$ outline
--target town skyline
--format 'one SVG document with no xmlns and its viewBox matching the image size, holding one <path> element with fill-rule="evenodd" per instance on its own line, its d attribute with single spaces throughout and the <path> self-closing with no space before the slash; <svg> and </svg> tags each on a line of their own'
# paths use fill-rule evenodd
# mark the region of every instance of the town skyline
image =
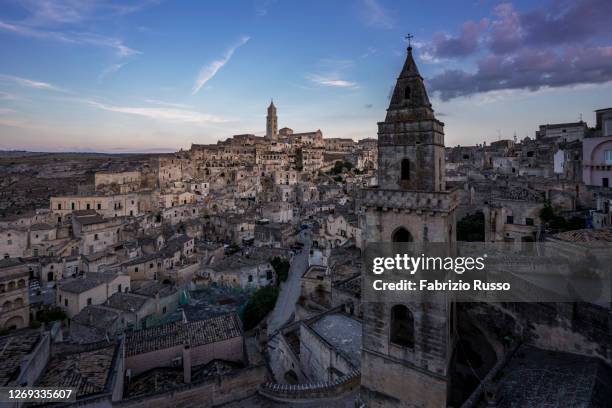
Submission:
<svg viewBox="0 0 612 408">
<path fill-rule="evenodd" d="M 0 72 L 0 150 L 10 150 L 130 153 L 169 152 L 188 148 L 191 143 L 214 143 L 240 133 L 265 134 L 265 108 L 272 97 L 278 107 L 279 125 L 302 131 L 320 128 L 325 137 L 362 139 L 376 136 L 376 123 L 383 120 L 393 79 L 405 58 L 407 33 L 414 35 L 412 46 L 438 117 L 446 123 L 448 146 L 471 145 L 503 139 L 532 137 L 540 124 L 592 119 L 594 110 L 608 106 L 612 75 L 612 30 L 601 19 L 612 6 L 606 1 L 584 0 L 570 4 L 553 2 L 537 5 L 521 2 L 473 2 L 452 13 L 436 14 L 437 5 L 416 5 L 377 0 L 331 5 L 318 2 L 293 6 L 279 1 L 236 2 L 230 6 L 182 4 L 154 1 L 76 3 L 56 0 L 45 2 L 5 2 L 0 15 L 0 55 L 5 63 Z"/>
</svg>

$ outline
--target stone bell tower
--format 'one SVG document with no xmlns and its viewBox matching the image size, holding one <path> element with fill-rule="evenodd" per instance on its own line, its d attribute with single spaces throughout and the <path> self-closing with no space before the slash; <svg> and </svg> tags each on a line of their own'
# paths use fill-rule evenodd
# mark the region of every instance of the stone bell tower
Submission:
<svg viewBox="0 0 612 408">
<path fill-rule="evenodd" d="M 455 241 L 455 209 L 458 203 L 456 192 L 446 190 L 444 171 L 445 160 L 443 123 L 436 119 L 422 78 L 418 70 L 409 45 L 405 63 L 397 79 L 385 120 L 378 124 L 378 187 L 363 189 L 361 200 L 365 212 L 361 220 L 365 244 L 385 242 L 428 242 L 451 243 Z M 451 309 L 451 302 L 421 303 L 407 301 L 403 303 L 364 302 L 362 369 L 360 397 L 367 407 L 446 407 L 449 390 L 449 368 L 453 343 Z"/>
<path fill-rule="evenodd" d="M 266 139 L 270 141 L 276 141 L 278 138 L 278 130 L 277 113 L 276 108 L 272 100 L 267 110 L 266 131 Z"/>
</svg>

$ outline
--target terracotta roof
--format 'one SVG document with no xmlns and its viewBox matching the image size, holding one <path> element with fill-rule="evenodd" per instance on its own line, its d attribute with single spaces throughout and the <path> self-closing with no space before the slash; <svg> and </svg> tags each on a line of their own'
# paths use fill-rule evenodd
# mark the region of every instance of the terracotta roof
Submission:
<svg viewBox="0 0 612 408">
<path fill-rule="evenodd" d="M 112 371 L 116 345 L 113 344 L 106 347 L 84 352 L 68 354 L 59 354 L 55 356 L 50 360 L 46 369 L 37 386 L 46 387 L 72 387 L 76 388 L 77 398 L 105 391 L 106 383 L 108 378 Z"/>
<path fill-rule="evenodd" d="M 553 239 L 554 238 L 564 241 L 573 242 L 612 242 L 612 227 L 606 227 L 608 228 L 596 229 L 584 229 L 568 231 L 560 233 L 553 235 Z"/>
<path fill-rule="evenodd" d="M 237 314 L 231 313 L 202 320 L 184 323 L 182 322 L 176 322 L 128 333 L 126 337 L 126 356 L 132 356 L 169 348 L 184 344 L 188 344 L 192 347 L 218 342 L 242 336 L 241 324 Z"/>
</svg>

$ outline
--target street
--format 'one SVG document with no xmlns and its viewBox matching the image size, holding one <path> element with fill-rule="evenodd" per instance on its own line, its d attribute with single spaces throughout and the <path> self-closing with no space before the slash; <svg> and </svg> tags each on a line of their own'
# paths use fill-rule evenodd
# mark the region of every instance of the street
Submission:
<svg viewBox="0 0 612 408">
<path fill-rule="evenodd" d="M 272 334 L 285 324 L 294 312 L 296 303 L 300 295 L 300 278 L 306 270 L 308 266 L 308 255 L 312 242 L 311 231 L 307 229 L 301 231 L 299 237 L 304 246 L 300 253 L 296 254 L 292 260 L 287 280 L 281 284 L 281 289 L 276 304 L 274 308 L 268 317 L 268 334 Z"/>
</svg>

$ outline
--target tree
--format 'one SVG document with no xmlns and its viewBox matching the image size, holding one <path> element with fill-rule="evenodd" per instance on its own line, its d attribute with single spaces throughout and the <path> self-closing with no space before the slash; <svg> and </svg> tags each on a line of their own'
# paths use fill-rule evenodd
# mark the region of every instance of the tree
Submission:
<svg viewBox="0 0 612 408">
<path fill-rule="evenodd" d="M 478 242 L 484 242 L 485 238 L 485 229 L 484 214 L 479 211 L 474 214 L 468 215 L 457 222 L 457 241 Z"/>
<path fill-rule="evenodd" d="M 279 292 L 278 287 L 272 286 L 267 286 L 257 290 L 249 300 L 244 310 L 243 317 L 244 330 L 250 330 L 259 324 L 268 314 L 274 308 Z"/>
<path fill-rule="evenodd" d="M 278 257 L 275 257 L 270 260 L 270 263 L 274 270 L 278 278 L 278 282 L 283 282 L 287 280 L 290 267 L 290 262 L 282 258 Z"/>
</svg>

